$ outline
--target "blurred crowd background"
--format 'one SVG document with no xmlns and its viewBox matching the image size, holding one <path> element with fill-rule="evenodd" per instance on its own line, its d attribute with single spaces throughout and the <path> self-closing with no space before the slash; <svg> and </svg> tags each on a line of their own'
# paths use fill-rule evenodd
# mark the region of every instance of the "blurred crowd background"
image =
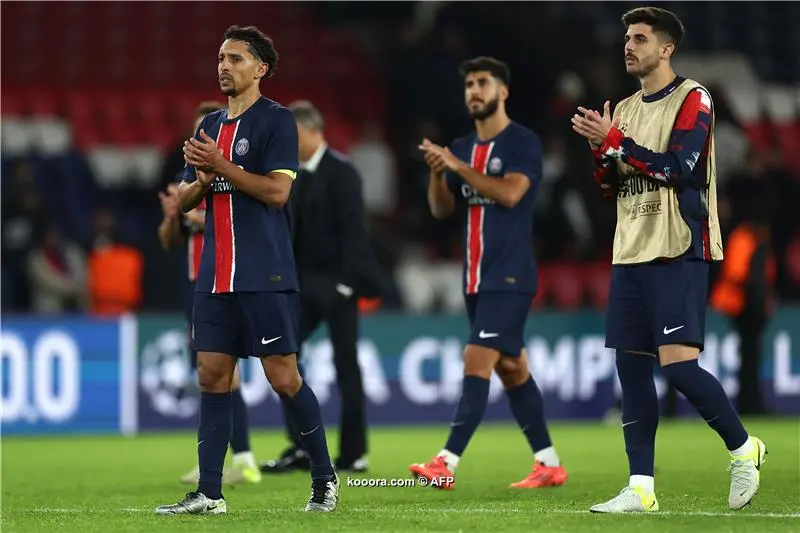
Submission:
<svg viewBox="0 0 800 533">
<path fill-rule="evenodd" d="M 592 180 L 591 156 L 584 142 L 571 131 L 569 118 L 579 104 L 599 108 L 607 98 L 614 104 L 639 88 L 624 71 L 621 14 L 639 3 L 374 2 L 30 2 L 2 3 L 2 311 L 26 313 L 96 312 L 91 303 L 97 294 L 115 294 L 132 311 L 182 310 L 186 250 L 167 253 L 160 248 L 156 231 L 162 215 L 157 196 L 184 166 L 180 146 L 189 135 L 195 109 L 202 100 L 221 99 L 217 88 L 216 55 L 224 29 L 231 24 L 256 25 L 273 37 L 281 58 L 275 77 L 262 84 L 262 93 L 285 104 L 308 98 L 324 112 L 330 145 L 349 155 L 361 171 L 371 234 L 391 291 L 383 297 L 382 308 L 419 312 L 461 312 L 462 219 L 436 223 L 429 214 L 425 198 L 428 172 L 415 147 L 424 136 L 443 144 L 469 131 L 458 64 L 469 56 L 492 55 L 511 67 L 510 115 L 539 134 L 545 147 L 544 174 L 538 192 L 534 243 L 541 266 L 541 290 L 533 306 L 566 310 L 604 307 L 608 289 L 610 252 L 616 216 L 614 206 L 602 201 Z M 777 292 L 780 303 L 800 301 L 800 42 L 798 3 L 662 2 L 682 18 L 688 32 L 675 60 L 676 71 L 707 85 L 715 102 L 720 215 L 725 233 L 744 220 L 757 217 L 772 227 L 771 240 L 777 259 Z"/>
</svg>

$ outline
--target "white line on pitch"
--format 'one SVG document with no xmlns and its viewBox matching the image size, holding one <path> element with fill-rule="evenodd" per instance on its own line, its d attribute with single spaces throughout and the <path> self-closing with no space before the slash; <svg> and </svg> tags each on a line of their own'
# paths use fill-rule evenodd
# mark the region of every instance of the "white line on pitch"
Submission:
<svg viewBox="0 0 800 533">
<path fill-rule="evenodd" d="M 590 515 L 589 511 L 581 510 L 559 509 L 496 509 L 481 507 L 465 508 L 435 508 L 415 509 L 422 511 L 434 513 L 468 513 L 504 514 L 513 513 Z M 631 516 L 686 516 L 771 518 L 800 518 L 800 513 L 743 512 L 672 511 L 659 511 L 648 515 L 632 513 Z M 21 511 L 36 513 L 73 513 L 104 514 L 124 512 L 140 513 L 145 512 L 154 512 L 154 508 L 124 508 L 120 510 L 100 509 L 54 508 L 35 508 Z M 257 508 L 233 509 L 231 513 L 250 513 L 273 514 L 279 513 L 302 512 L 302 507 L 295 508 Z M 376 513 L 387 512 L 388 508 L 365 507 L 345 508 L 341 509 L 346 513 Z M 408 506 L 399 506 L 394 510 L 399 511 L 409 510 Z"/>
</svg>

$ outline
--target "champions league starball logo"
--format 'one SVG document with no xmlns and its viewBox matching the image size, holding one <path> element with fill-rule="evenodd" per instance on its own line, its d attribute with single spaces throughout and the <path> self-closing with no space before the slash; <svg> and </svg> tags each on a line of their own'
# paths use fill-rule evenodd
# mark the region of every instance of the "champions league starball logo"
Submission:
<svg viewBox="0 0 800 533">
<path fill-rule="evenodd" d="M 199 399 L 197 386 L 191 370 L 185 332 L 181 330 L 172 330 L 161 333 L 155 340 L 145 346 L 141 356 L 140 386 L 147 395 L 152 408 L 157 412 L 167 417 L 188 418 L 195 416 L 199 407 Z"/>
</svg>

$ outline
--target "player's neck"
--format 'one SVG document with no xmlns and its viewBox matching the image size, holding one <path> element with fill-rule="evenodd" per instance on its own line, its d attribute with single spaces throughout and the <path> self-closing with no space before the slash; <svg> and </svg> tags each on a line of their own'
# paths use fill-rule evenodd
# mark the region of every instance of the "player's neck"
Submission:
<svg viewBox="0 0 800 533">
<path fill-rule="evenodd" d="M 665 66 L 657 68 L 645 77 L 640 79 L 641 86 L 644 94 L 646 96 L 659 92 L 672 82 L 675 79 L 676 75 L 671 66 Z"/>
<path fill-rule="evenodd" d="M 261 96 L 260 92 L 257 90 L 250 91 L 234 96 L 230 96 L 228 99 L 228 119 L 232 119 L 238 117 L 256 102 Z"/>
<path fill-rule="evenodd" d="M 475 125 L 476 133 L 479 140 L 483 141 L 494 138 L 500 133 L 509 125 L 511 121 L 507 114 L 503 111 L 499 110 L 491 116 L 483 120 L 476 120 Z"/>
</svg>

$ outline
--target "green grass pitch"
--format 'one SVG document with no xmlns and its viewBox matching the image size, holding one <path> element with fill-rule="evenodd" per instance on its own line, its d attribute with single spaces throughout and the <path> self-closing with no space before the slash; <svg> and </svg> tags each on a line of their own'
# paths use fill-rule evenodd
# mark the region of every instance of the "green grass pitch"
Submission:
<svg viewBox="0 0 800 533">
<path fill-rule="evenodd" d="M 750 506 L 736 513 L 727 511 L 728 456 L 718 437 L 699 420 L 661 422 L 657 442 L 656 490 L 662 512 L 654 515 L 609 516 L 589 514 L 591 504 L 613 497 L 627 481 L 626 462 L 620 427 L 591 423 L 553 423 L 551 433 L 571 477 L 564 488 L 513 491 L 507 485 L 525 476 L 532 462 L 524 437 L 513 425 L 485 424 L 478 430 L 459 466 L 455 492 L 416 487 L 347 487 L 347 474 L 342 474 L 340 507 L 332 514 L 308 514 L 301 512 L 310 492 L 309 478 L 301 473 L 265 477 L 261 484 L 224 489 L 229 509 L 228 515 L 161 517 L 152 512 L 158 504 L 172 503 L 193 488 L 178 484 L 179 477 L 194 464 L 195 438 L 192 433 L 150 435 L 133 438 L 94 437 L 3 438 L 2 443 L 2 532 L 55 532 L 64 533 L 163 532 L 364 531 L 492 531 L 664 532 L 671 531 L 712 532 L 800 532 L 800 426 L 797 420 L 756 419 L 745 422 L 750 432 L 766 441 L 770 453 L 762 469 L 760 492 Z M 357 477 L 373 479 L 408 478 L 407 465 L 428 459 L 442 447 L 448 426 L 442 425 L 420 428 L 374 428 L 370 433 L 371 472 Z M 273 457 L 285 443 L 279 431 L 255 431 L 251 440 L 259 460 Z M 337 441 L 335 430 L 327 437 L 334 453 Z"/>
</svg>

